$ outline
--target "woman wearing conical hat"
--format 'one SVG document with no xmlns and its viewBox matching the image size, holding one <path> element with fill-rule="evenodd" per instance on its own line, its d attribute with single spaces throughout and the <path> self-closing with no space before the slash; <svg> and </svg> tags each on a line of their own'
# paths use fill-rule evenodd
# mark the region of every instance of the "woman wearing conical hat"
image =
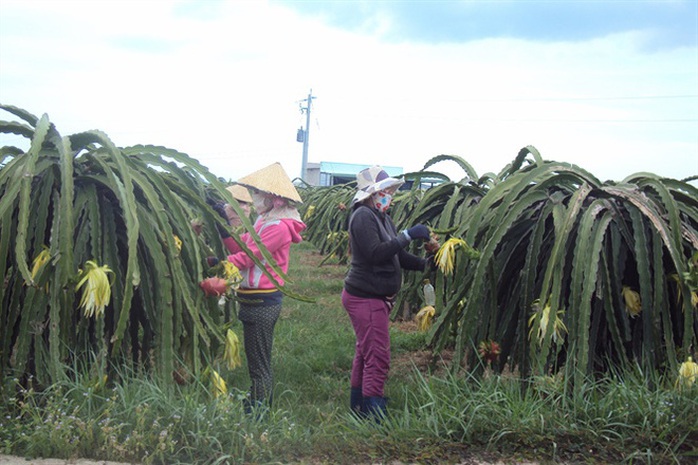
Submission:
<svg viewBox="0 0 698 465">
<path fill-rule="evenodd" d="M 225 188 L 230 192 L 232 196 L 238 203 L 245 215 L 249 217 L 253 201 L 247 189 L 243 185 L 235 184 Z M 223 209 L 223 213 L 229 225 L 234 228 L 242 227 L 242 221 L 240 217 L 230 204 L 224 204 Z"/>
<path fill-rule="evenodd" d="M 238 319 L 243 322 L 244 344 L 251 381 L 250 396 L 245 408 L 248 413 L 259 407 L 266 408 L 271 405 L 273 381 L 271 365 L 271 357 L 274 327 L 281 311 L 283 294 L 231 237 L 222 239 L 231 254 L 226 258 L 239 269 L 244 279 L 237 292 L 239 300 Z M 288 271 L 290 244 L 302 242 L 300 233 L 306 228 L 295 205 L 302 202 L 298 193 L 280 164 L 275 163 L 238 180 L 237 184 L 247 188 L 258 217 L 255 222 L 254 229 L 280 269 L 285 273 Z M 262 254 L 250 234 L 246 232 L 241 238 L 258 259 L 264 261 Z M 266 269 L 278 283 L 283 285 L 284 281 L 268 264 Z"/>
</svg>

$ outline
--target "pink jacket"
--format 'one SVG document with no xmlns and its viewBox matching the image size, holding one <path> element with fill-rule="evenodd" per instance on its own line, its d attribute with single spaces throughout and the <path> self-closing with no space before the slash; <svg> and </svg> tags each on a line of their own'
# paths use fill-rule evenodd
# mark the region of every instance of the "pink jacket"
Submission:
<svg viewBox="0 0 698 465">
<path fill-rule="evenodd" d="M 260 217 L 255 223 L 254 227 L 262 242 L 271 254 L 277 264 L 285 274 L 288 270 L 290 247 L 291 243 L 300 243 L 302 239 L 300 232 L 304 230 L 306 226 L 303 222 L 287 218 L 268 221 L 264 222 Z M 238 245 L 232 238 L 228 237 L 222 241 L 231 253 L 228 258 L 240 271 L 243 277 L 242 288 L 264 290 L 276 288 L 268 278 L 244 251 Z M 247 246 L 259 260 L 265 261 L 259 249 L 248 232 L 240 236 Z M 274 272 L 270 266 L 265 267 L 280 284 L 284 284 L 283 280 Z"/>
</svg>

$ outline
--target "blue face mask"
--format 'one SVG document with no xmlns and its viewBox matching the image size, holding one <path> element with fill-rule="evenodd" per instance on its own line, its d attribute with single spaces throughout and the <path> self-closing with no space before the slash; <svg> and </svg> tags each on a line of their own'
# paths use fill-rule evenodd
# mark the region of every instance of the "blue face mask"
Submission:
<svg viewBox="0 0 698 465">
<path fill-rule="evenodd" d="M 382 191 L 372 194 L 372 205 L 379 211 L 383 213 L 387 211 L 391 204 L 392 199 L 392 195 Z"/>
</svg>

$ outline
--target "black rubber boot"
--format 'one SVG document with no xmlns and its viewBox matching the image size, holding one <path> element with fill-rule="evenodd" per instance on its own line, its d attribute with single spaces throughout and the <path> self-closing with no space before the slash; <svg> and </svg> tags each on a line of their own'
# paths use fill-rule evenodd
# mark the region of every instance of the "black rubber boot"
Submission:
<svg viewBox="0 0 698 465">
<path fill-rule="evenodd" d="M 366 416 L 365 399 L 362 392 L 362 390 L 359 386 L 359 388 L 351 388 L 350 399 L 350 407 L 353 414 L 360 418 L 365 418 Z"/>
<path fill-rule="evenodd" d="M 371 417 L 376 423 L 380 424 L 382 420 L 386 417 L 387 412 L 387 408 L 386 406 L 387 402 L 385 397 L 374 396 L 376 397 L 366 397 L 365 400 L 366 415 Z"/>
</svg>

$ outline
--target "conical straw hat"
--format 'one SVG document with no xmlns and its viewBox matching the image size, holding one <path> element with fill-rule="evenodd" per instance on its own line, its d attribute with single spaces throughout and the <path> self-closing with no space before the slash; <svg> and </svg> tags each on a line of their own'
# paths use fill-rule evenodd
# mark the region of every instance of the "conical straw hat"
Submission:
<svg viewBox="0 0 698 465">
<path fill-rule="evenodd" d="M 247 188 L 241 185 L 234 184 L 226 188 L 231 194 L 234 198 L 240 202 L 253 203 L 252 199 Z"/>
<path fill-rule="evenodd" d="M 301 198 L 281 164 L 277 162 L 242 178 L 237 181 L 238 184 L 261 191 L 279 196 L 298 203 L 302 203 Z"/>
</svg>

